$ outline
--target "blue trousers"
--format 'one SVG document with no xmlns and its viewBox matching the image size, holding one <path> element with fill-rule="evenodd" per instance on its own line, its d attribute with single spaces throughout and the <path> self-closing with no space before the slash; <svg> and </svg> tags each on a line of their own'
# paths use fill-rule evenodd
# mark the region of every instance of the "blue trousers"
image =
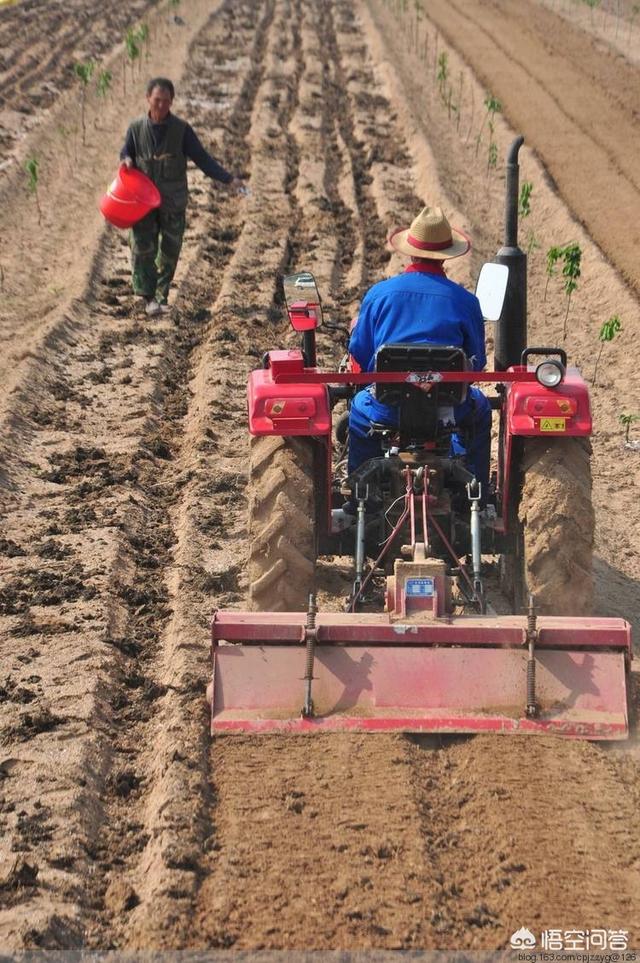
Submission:
<svg viewBox="0 0 640 963">
<path fill-rule="evenodd" d="M 491 407 L 487 398 L 478 388 L 470 387 L 465 401 L 454 408 L 454 421 L 461 430 L 451 436 L 450 454 L 463 456 L 467 467 L 481 484 L 483 501 L 487 496 L 489 481 L 491 426 Z M 348 469 L 349 475 L 366 460 L 382 456 L 381 439 L 379 435 L 369 435 L 371 423 L 376 422 L 395 427 L 398 423 L 398 408 L 381 404 L 366 389 L 356 393 L 351 406 L 349 420 L 349 446 Z"/>
</svg>

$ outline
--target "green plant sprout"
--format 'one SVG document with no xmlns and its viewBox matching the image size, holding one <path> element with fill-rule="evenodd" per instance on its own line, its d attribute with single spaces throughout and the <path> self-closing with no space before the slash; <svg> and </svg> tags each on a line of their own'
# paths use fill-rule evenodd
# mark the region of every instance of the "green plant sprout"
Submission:
<svg viewBox="0 0 640 963">
<path fill-rule="evenodd" d="M 148 47 L 150 35 L 149 26 L 144 21 L 140 26 L 137 32 L 137 37 L 140 43 L 145 45 L 148 58 Z"/>
<path fill-rule="evenodd" d="M 596 7 L 600 4 L 600 0 L 585 0 L 585 2 L 590 9 L 591 21 L 592 26 L 594 22 L 594 11 Z"/>
<path fill-rule="evenodd" d="M 69 143 L 73 143 L 75 160 L 77 164 L 77 147 L 75 135 L 75 128 L 73 129 L 63 126 L 59 126 L 58 130 L 61 136 L 61 140 L 63 148 L 67 161 L 70 173 L 73 173 L 73 167 L 69 147 Z"/>
<path fill-rule="evenodd" d="M 86 136 L 85 115 L 86 97 L 89 84 L 95 69 L 95 63 L 92 59 L 85 62 L 78 62 L 73 65 L 74 73 L 80 83 L 81 97 L 80 95 L 81 112 L 82 144 L 86 147 Z"/>
<path fill-rule="evenodd" d="M 562 274 L 564 278 L 564 289 L 567 296 L 567 304 L 563 327 L 563 340 L 566 340 L 567 330 L 567 323 L 570 307 L 572 294 L 577 288 L 577 283 L 581 273 L 581 260 L 582 252 L 580 247 L 577 243 L 573 243 L 566 246 L 562 251 L 563 263 Z"/>
<path fill-rule="evenodd" d="M 546 273 L 547 277 L 544 294 L 544 301 L 546 301 L 549 281 L 551 277 L 555 275 L 555 270 L 557 262 L 562 258 L 563 247 L 553 246 L 547 251 L 546 258 Z"/>
<path fill-rule="evenodd" d="M 28 178 L 27 186 L 30 193 L 34 194 L 38 216 L 38 222 L 40 225 L 42 218 L 42 213 L 39 200 L 38 188 L 39 178 L 39 162 L 37 157 L 33 156 L 26 161 L 25 168 Z"/>
<path fill-rule="evenodd" d="M 491 129 L 496 114 L 502 112 L 502 106 L 500 101 L 491 94 L 489 92 L 484 100 L 484 104 L 486 111 L 478 134 L 476 138 L 476 147 L 475 156 L 477 157 L 485 125 L 488 121 Z"/>
<path fill-rule="evenodd" d="M 438 83 L 440 95 L 443 102 L 446 102 L 444 91 L 448 76 L 448 53 L 445 51 L 441 51 L 438 57 L 436 79 Z"/>
<path fill-rule="evenodd" d="M 518 213 L 520 218 L 525 219 L 529 217 L 531 213 L 531 197 L 533 190 L 533 186 L 532 182 L 526 181 L 521 185 L 519 196 L 518 207 Z M 527 238 L 527 255 L 530 256 L 534 250 L 540 246 L 536 238 L 534 230 L 529 230 Z"/>
<path fill-rule="evenodd" d="M 490 137 L 489 141 L 487 159 L 487 174 L 490 169 L 495 169 L 497 165 L 498 155 L 498 148 L 497 144 L 494 140 L 494 125 L 492 121 L 489 124 Z"/>
<path fill-rule="evenodd" d="M 599 351 L 597 356 L 592 380 L 592 384 L 596 386 L 597 372 L 598 366 L 605 344 L 613 340 L 618 332 L 622 330 L 621 318 L 617 315 L 612 315 L 601 327 L 598 336 L 599 341 L 601 342 Z"/>
<path fill-rule="evenodd" d="M 127 56 L 131 65 L 132 79 L 133 81 L 134 73 L 135 61 L 140 57 L 140 49 L 138 41 L 138 33 L 131 28 L 129 28 L 125 36 L 125 45 Z"/>
<path fill-rule="evenodd" d="M 535 233 L 532 231 L 530 231 L 528 236 L 527 243 L 527 255 L 529 256 L 536 250 L 540 248 L 540 244 L 536 237 Z"/>
<path fill-rule="evenodd" d="M 632 442 L 629 437 L 632 424 L 640 420 L 640 415 L 629 413 L 621 413 L 619 416 L 619 421 L 625 430 L 624 447 L 636 450 L 640 449 L 640 442 Z"/>
<path fill-rule="evenodd" d="M 101 69 L 98 75 L 96 85 L 97 93 L 100 98 L 106 98 L 111 88 L 112 82 L 112 72 L 106 69 Z"/>
<path fill-rule="evenodd" d="M 448 119 L 451 120 L 452 113 L 458 113 L 458 105 L 453 103 L 453 87 L 450 85 L 447 92 L 446 103 L 448 114 Z"/>
<path fill-rule="evenodd" d="M 533 185 L 531 182 L 525 181 L 521 186 L 519 194 L 518 213 L 521 218 L 525 218 L 529 216 L 531 212 L 530 200 L 533 189 Z"/>
</svg>

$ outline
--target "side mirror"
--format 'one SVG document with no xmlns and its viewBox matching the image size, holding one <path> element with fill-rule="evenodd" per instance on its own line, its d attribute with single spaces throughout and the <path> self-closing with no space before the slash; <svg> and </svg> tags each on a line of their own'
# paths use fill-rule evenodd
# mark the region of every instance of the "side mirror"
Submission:
<svg viewBox="0 0 640 963">
<path fill-rule="evenodd" d="M 509 273 L 508 266 L 490 262 L 483 265 L 479 275 L 475 293 L 480 303 L 483 317 L 485 321 L 496 321 L 500 318 L 504 303 Z"/>
</svg>

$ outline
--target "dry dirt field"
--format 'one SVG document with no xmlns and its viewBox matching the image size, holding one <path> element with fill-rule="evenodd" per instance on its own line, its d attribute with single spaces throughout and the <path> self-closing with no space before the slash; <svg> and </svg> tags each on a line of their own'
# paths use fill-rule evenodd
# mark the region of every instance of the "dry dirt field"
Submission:
<svg viewBox="0 0 640 963">
<path fill-rule="evenodd" d="M 561 340 L 566 297 L 556 276 L 545 293 L 545 251 L 575 241 L 583 250 L 582 276 L 572 300 L 567 345 L 571 359 L 592 377 L 601 323 L 617 313 L 623 330 L 604 348 L 593 396 L 597 614 L 626 617 L 640 639 L 640 452 L 625 447 L 620 414 L 640 412 L 637 350 L 640 224 L 638 25 L 625 20 L 632 4 L 603 3 L 595 18 L 577 15 L 570 0 L 429 0 L 417 24 L 415 4 L 378 0 L 182 0 L 179 5 L 22 1 L 0 13 L 0 948 L 493 949 L 505 946 L 516 928 L 628 929 L 630 946 L 640 946 L 640 748 L 636 729 L 622 746 L 511 737 L 409 739 L 402 736 L 210 739 L 204 694 L 209 675 L 208 620 L 214 606 L 242 607 L 246 592 L 246 374 L 267 348 L 289 343 L 277 279 L 294 268 L 314 270 L 330 320 L 320 339 L 321 362 L 334 364 L 348 322 L 368 284 L 401 267 L 384 249 L 388 229 L 410 221 L 423 200 L 436 199 L 474 238 L 474 253 L 451 272 L 468 285 L 501 244 L 506 150 L 516 132 L 525 133 L 521 177 L 535 185 L 521 241 L 530 247 L 530 342 Z M 127 238 L 102 222 L 96 203 L 113 174 L 127 121 L 141 111 L 144 77 L 162 71 L 179 87 L 176 105 L 223 164 L 247 178 L 251 196 L 238 198 L 193 172 L 189 225 L 168 319 L 148 322 L 130 295 Z M 89 96 L 86 145 L 82 145 L 72 62 L 92 56 L 113 71 L 113 92 Z M 122 33 L 143 16 L 152 31 L 141 69 L 123 85 Z M 495 120 L 496 167 L 491 167 L 484 101 L 489 90 L 503 105 Z M 39 159 L 38 201 L 27 190 L 24 163 Z M 327 576 L 324 601 L 340 594 Z M 436 79 L 444 51 L 448 78 Z"/>
</svg>

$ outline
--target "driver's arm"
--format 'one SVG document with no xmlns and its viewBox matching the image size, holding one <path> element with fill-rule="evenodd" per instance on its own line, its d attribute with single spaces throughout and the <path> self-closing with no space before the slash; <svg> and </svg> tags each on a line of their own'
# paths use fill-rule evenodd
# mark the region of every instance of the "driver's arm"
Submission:
<svg viewBox="0 0 640 963">
<path fill-rule="evenodd" d="M 375 322 L 371 300 L 365 295 L 360 307 L 356 324 L 352 330 L 348 348 L 349 353 L 358 363 L 363 371 L 368 371 L 372 369 L 375 352 L 374 332 Z"/>
<path fill-rule="evenodd" d="M 474 371 L 481 371 L 486 367 L 487 361 L 486 355 L 484 321 L 478 300 L 474 297 L 470 310 L 465 319 L 463 338 L 463 347 L 467 355 L 472 361 Z"/>
</svg>

